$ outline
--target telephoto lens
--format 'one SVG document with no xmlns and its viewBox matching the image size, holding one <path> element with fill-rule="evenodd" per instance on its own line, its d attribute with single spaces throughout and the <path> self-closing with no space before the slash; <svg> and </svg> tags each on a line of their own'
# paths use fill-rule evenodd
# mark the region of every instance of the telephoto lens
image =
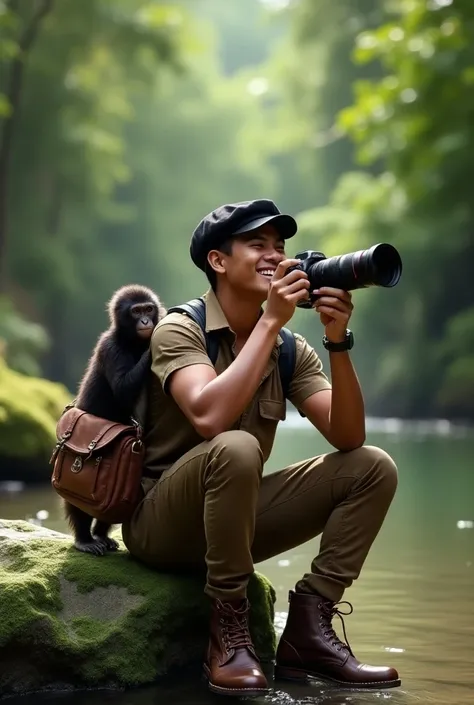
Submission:
<svg viewBox="0 0 474 705">
<path fill-rule="evenodd" d="M 387 288 L 393 287 L 399 282 L 402 271 L 402 263 L 401 258 L 396 248 L 389 244 L 379 243 L 367 249 L 327 258 L 321 252 L 307 251 L 296 254 L 294 258 L 302 260 L 299 268 L 307 273 L 310 283 L 310 291 L 311 301 L 299 302 L 299 307 L 310 308 L 316 297 L 311 296 L 311 291 L 325 286 L 332 287 L 348 291 L 375 286 Z"/>
</svg>

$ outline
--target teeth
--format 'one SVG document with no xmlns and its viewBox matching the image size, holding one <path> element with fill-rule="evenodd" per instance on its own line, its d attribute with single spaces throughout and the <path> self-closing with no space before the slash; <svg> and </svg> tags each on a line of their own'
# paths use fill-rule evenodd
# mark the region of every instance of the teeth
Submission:
<svg viewBox="0 0 474 705">
<path fill-rule="evenodd" d="M 274 270 L 260 270 L 257 272 L 263 275 L 273 276 L 274 272 Z"/>
</svg>

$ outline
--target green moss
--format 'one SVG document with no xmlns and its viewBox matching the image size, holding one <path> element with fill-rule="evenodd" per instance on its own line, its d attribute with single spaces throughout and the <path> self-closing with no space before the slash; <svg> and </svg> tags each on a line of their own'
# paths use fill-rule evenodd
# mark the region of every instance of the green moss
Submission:
<svg viewBox="0 0 474 705">
<path fill-rule="evenodd" d="M 0 456 L 18 458 L 49 459 L 56 440 L 56 423 L 65 405 L 71 401 L 71 395 L 64 386 L 47 380 L 23 375 L 8 368 L 4 360 L 0 357 Z"/>
<path fill-rule="evenodd" d="M 18 532 L 33 532 L 36 530 L 36 526 L 31 523 L 27 522 L 23 520 L 11 520 L 7 523 L 10 529 Z"/>
<path fill-rule="evenodd" d="M 120 542 L 122 551 L 99 558 L 79 553 L 73 548 L 69 538 L 50 537 L 48 531 L 33 526 L 33 533 L 24 523 L 0 521 L 0 535 L 17 531 L 16 538 L 0 540 L 0 588 L 3 596 L 0 605 L 0 662 L 10 666 L 0 670 L 0 691 L 8 685 L 7 671 L 22 673 L 16 662 L 11 663 L 14 653 L 38 668 L 34 683 L 21 684 L 22 690 L 37 689 L 53 683 L 64 683 L 82 686 L 123 686 L 149 683 L 175 666 L 193 666 L 201 662 L 207 639 L 209 601 L 203 593 L 204 576 L 178 577 L 153 571 L 135 561 Z M 268 580 L 256 573 L 249 583 L 249 596 L 252 606 L 250 621 L 252 634 L 257 651 L 264 661 L 274 658 L 275 634 L 273 627 L 275 593 Z"/>
</svg>

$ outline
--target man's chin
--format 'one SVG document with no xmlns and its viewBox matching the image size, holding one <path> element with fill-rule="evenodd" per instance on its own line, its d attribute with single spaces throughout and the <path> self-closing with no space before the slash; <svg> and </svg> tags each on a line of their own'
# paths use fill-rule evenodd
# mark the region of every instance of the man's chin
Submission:
<svg viewBox="0 0 474 705">
<path fill-rule="evenodd" d="M 261 294 L 266 300 L 270 287 L 271 279 L 267 279 L 260 275 L 256 275 L 259 277 L 255 283 L 255 292 Z"/>
<path fill-rule="evenodd" d="M 260 290 L 264 289 L 262 290 L 268 291 L 269 288 L 272 280 L 272 278 L 263 276 L 259 274 L 257 274 L 257 284 Z"/>
<path fill-rule="evenodd" d="M 270 279 L 266 280 L 262 275 L 257 275 L 258 278 L 250 283 L 241 286 L 234 289 L 236 295 L 242 300 L 258 300 L 260 304 L 267 299 L 270 285 Z"/>
</svg>

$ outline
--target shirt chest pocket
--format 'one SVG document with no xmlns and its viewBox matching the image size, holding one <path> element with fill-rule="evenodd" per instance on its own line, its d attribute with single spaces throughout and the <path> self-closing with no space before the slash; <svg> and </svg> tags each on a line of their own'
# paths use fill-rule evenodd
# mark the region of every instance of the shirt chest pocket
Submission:
<svg viewBox="0 0 474 705">
<path fill-rule="evenodd" d="M 261 418 L 271 421 L 276 422 L 285 420 L 286 416 L 286 403 L 281 401 L 268 399 L 263 399 L 258 401 L 259 414 Z"/>
</svg>

